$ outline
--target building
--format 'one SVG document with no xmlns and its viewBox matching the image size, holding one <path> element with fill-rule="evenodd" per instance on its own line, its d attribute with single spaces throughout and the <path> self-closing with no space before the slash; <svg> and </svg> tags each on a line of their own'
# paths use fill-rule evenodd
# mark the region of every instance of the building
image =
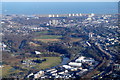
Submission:
<svg viewBox="0 0 120 80">
<path fill-rule="evenodd" d="M 83 62 L 89 62 L 90 63 L 96 61 L 93 59 L 84 59 L 86 58 L 82 56 L 80 57 L 74 61 L 79 63 Z"/>
<path fill-rule="evenodd" d="M 85 57 L 83 56 L 79 57 L 79 58 L 74 61 L 76 62 L 82 62 L 83 61 Z"/>
<path fill-rule="evenodd" d="M 35 54 L 43 54 L 41 52 L 37 51 L 35 51 Z"/>
<path fill-rule="evenodd" d="M 113 66 L 114 70 L 120 71 L 120 64 L 116 64 Z"/>
<path fill-rule="evenodd" d="M 93 34 L 95 33 L 90 32 L 89 35 L 89 39 L 93 39 Z"/>
<path fill-rule="evenodd" d="M 82 63 L 70 62 L 69 65 L 72 66 L 77 67 L 81 67 L 82 65 Z"/>
<path fill-rule="evenodd" d="M 31 78 L 29 77 L 35 74 L 32 73 L 28 75 L 27 78 Z"/>
<path fill-rule="evenodd" d="M 34 76 L 34 78 L 38 78 L 42 76 L 43 74 L 44 76 L 44 71 L 41 71 L 37 72 Z"/>
<path fill-rule="evenodd" d="M 62 66 L 66 69 L 71 69 L 72 67 L 68 65 L 64 65 Z"/>
<path fill-rule="evenodd" d="M 56 25 L 60 22 L 57 20 L 50 20 L 49 23 L 49 25 Z"/>
</svg>

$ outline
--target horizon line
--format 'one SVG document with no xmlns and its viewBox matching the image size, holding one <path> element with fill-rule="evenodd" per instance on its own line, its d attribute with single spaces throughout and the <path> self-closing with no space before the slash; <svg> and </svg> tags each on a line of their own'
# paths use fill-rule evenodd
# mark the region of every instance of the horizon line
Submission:
<svg viewBox="0 0 120 80">
<path fill-rule="evenodd" d="M 0 1 L 3 2 L 120 2 L 120 1 Z"/>
</svg>

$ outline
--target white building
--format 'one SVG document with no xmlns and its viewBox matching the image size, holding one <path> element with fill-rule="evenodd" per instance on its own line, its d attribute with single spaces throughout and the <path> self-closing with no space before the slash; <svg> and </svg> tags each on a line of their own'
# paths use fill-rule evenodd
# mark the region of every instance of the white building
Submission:
<svg viewBox="0 0 120 80">
<path fill-rule="evenodd" d="M 70 62 L 69 65 L 72 66 L 79 67 L 83 64 L 82 63 Z"/>
<path fill-rule="evenodd" d="M 85 57 L 81 56 L 83 57 L 80 57 L 74 61 L 77 62 L 81 62 L 79 63 L 84 62 L 94 62 L 96 60 L 92 59 L 85 59 Z"/>
<path fill-rule="evenodd" d="M 72 67 L 68 65 L 64 65 L 62 66 L 66 69 L 71 69 Z"/>
<path fill-rule="evenodd" d="M 49 23 L 51 25 L 56 25 L 60 22 L 57 20 L 50 20 Z"/>
<path fill-rule="evenodd" d="M 91 13 L 92 18 L 94 16 L 96 15 L 93 13 Z"/>
<path fill-rule="evenodd" d="M 46 70 L 46 72 L 49 72 L 57 70 L 53 68 L 53 69 Z"/>
<path fill-rule="evenodd" d="M 71 71 L 77 71 L 79 69 L 77 68 L 72 68 Z"/>
<path fill-rule="evenodd" d="M 42 76 L 44 73 L 44 71 L 41 71 L 37 72 L 34 76 L 34 78 L 38 78 Z"/>
<path fill-rule="evenodd" d="M 56 15 L 56 17 L 59 17 L 59 15 Z"/>
<path fill-rule="evenodd" d="M 28 75 L 27 78 L 28 78 L 33 75 L 35 74 L 32 73 Z"/>
<path fill-rule="evenodd" d="M 64 74 L 66 72 L 62 71 L 64 72 L 60 72 L 57 74 Z"/>
<path fill-rule="evenodd" d="M 73 16 L 71 15 L 73 14 L 68 14 L 69 17 Z"/>
<path fill-rule="evenodd" d="M 41 52 L 37 51 L 35 51 L 35 54 L 43 54 Z"/>
<path fill-rule="evenodd" d="M 52 17 L 52 15 L 47 16 L 50 17 Z"/>
<path fill-rule="evenodd" d="M 0 43 L 0 47 L 2 50 L 6 50 L 4 49 L 8 46 L 3 43 Z"/>
<path fill-rule="evenodd" d="M 57 70 L 55 70 L 53 71 L 49 72 L 52 74 L 57 72 Z"/>
<path fill-rule="evenodd" d="M 74 61 L 76 62 L 82 62 L 83 61 L 85 57 L 83 56 L 79 57 L 79 58 Z"/>
</svg>

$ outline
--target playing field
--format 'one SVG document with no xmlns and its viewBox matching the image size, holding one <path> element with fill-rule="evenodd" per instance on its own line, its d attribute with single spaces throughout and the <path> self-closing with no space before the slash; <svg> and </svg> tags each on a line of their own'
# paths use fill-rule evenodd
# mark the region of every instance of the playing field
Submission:
<svg viewBox="0 0 120 80">
<path fill-rule="evenodd" d="M 34 68 L 38 70 L 43 69 L 50 68 L 54 66 L 59 65 L 61 62 L 61 58 L 59 57 L 44 57 L 40 58 L 40 59 L 45 59 L 47 60 L 41 63 L 39 63 L 35 65 L 33 65 Z M 5 78 L 6 76 L 6 79 L 9 75 L 10 77 L 10 74 L 16 74 L 20 72 L 24 72 L 25 71 L 15 70 L 11 70 L 14 68 L 9 65 L 4 65 L 4 67 L 2 68 L 0 68 L 0 73 L 1 71 L 3 72 L 1 73 L 0 74 L 1 77 L 1 75 Z M 29 70 L 32 68 L 24 68 L 23 69 Z M 24 65 L 21 64 L 21 65 L 18 66 L 22 68 L 22 66 Z M 33 58 L 35 59 L 39 59 L 39 58 Z M 31 59 L 33 59 L 32 57 Z"/>
<path fill-rule="evenodd" d="M 40 69 L 44 69 L 52 67 L 60 64 L 61 62 L 61 58 L 59 57 L 44 57 L 42 58 L 47 60 L 46 61 L 41 63 L 36 66 L 36 68 Z"/>
<path fill-rule="evenodd" d="M 57 39 L 63 37 L 60 35 L 42 35 L 36 38 L 37 39 Z"/>
<path fill-rule="evenodd" d="M 49 42 L 60 41 L 62 39 L 59 39 L 63 36 L 59 35 L 42 35 L 37 37 L 33 40 L 45 42 Z"/>
</svg>

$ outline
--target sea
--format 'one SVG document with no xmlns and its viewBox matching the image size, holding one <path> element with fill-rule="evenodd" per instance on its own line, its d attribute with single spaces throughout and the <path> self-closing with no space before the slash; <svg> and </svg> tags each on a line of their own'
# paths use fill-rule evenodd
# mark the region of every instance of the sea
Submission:
<svg viewBox="0 0 120 80">
<path fill-rule="evenodd" d="M 99 14 L 117 14 L 118 12 L 118 3 L 116 2 L 2 2 L 2 14 L 6 14 L 4 15 L 11 14 L 16 14 L 20 15 L 18 14 L 22 15 L 20 14 L 28 15 L 43 14 L 78 14 L 76 13 L 88 14 L 92 13 Z"/>
</svg>

